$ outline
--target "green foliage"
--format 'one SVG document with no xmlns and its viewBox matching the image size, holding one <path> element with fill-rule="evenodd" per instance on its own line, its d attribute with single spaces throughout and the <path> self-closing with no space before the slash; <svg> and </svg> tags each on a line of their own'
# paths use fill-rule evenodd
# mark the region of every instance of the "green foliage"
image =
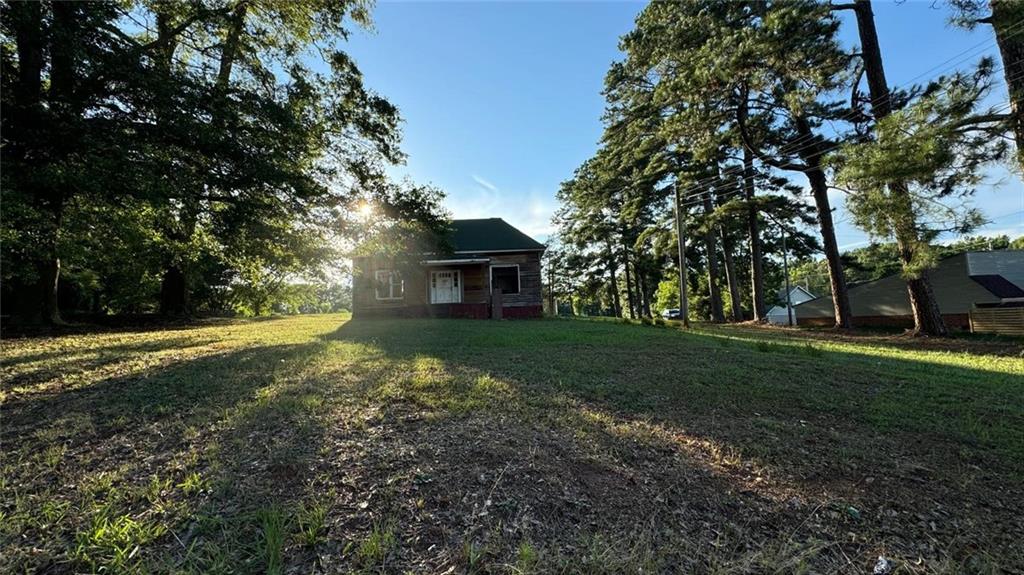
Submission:
<svg viewBox="0 0 1024 575">
<path fill-rule="evenodd" d="M 655 297 L 655 301 L 652 307 L 659 314 L 666 309 L 675 308 L 679 308 L 679 283 L 677 279 L 664 279 L 659 282 Z"/>
<path fill-rule="evenodd" d="M 905 229 L 913 229 L 918 242 L 910 252 L 911 259 L 902 262 L 902 271 L 906 277 L 918 277 L 922 271 L 934 266 L 938 254 L 927 244 L 941 232 L 968 233 L 985 221 L 979 210 L 960 205 L 983 179 L 982 169 L 988 164 L 1005 159 L 1009 149 L 1007 143 L 996 136 L 1002 129 L 993 112 L 978 112 L 977 108 L 991 86 L 992 62 L 984 59 L 973 75 L 958 74 L 935 81 L 917 100 L 877 122 L 873 139 L 845 145 L 831 161 L 839 167 L 838 182 L 856 192 L 849 196 L 847 203 L 857 225 L 876 238 L 895 238 Z M 911 187 L 909 199 L 893 182 L 903 182 Z"/>
<path fill-rule="evenodd" d="M 283 571 L 283 550 L 285 541 L 286 523 L 286 517 L 283 511 L 275 506 L 258 511 L 257 515 L 262 535 L 262 552 L 266 575 L 280 575 Z"/>
<path fill-rule="evenodd" d="M 327 505 L 321 502 L 317 502 L 310 504 L 303 504 L 299 509 L 296 518 L 299 538 L 304 545 L 312 547 L 322 540 L 324 536 L 326 528 L 326 522 L 328 509 Z"/>
<path fill-rule="evenodd" d="M 144 520 L 137 520 L 128 515 L 113 515 L 109 509 L 105 507 L 95 512 L 90 526 L 77 534 L 73 557 L 76 562 L 94 571 L 125 571 L 131 569 L 140 559 L 138 555 L 141 547 L 166 532 L 166 526 L 148 523 Z"/>
<path fill-rule="evenodd" d="M 700 1 L 653 3 L 640 12 L 634 29 L 621 40 L 626 59 L 613 64 L 606 77 L 607 108 L 601 149 L 565 182 L 558 196 L 564 207 L 557 217 L 562 245 L 572 255 L 564 262 L 580 280 L 572 289 L 593 298 L 609 292 L 611 301 L 626 286 L 627 300 L 651 301 L 652 310 L 680 306 L 656 286 L 679 269 L 673 195 L 680 189 L 684 233 L 687 241 L 688 293 L 693 317 L 718 316 L 711 294 L 722 291 L 722 301 L 741 307 L 746 300 L 740 287 L 753 277 L 739 256 L 764 257 L 743 252 L 748 245 L 760 250 L 777 232 L 762 232 L 770 220 L 786 227 L 790 251 L 801 255 L 818 248 L 818 242 L 798 228 L 815 222 L 810 206 L 796 198 L 803 190 L 772 170 L 820 171 L 820 152 L 805 153 L 816 136 L 813 131 L 826 121 L 837 120 L 844 111 L 841 105 L 818 100 L 841 85 L 849 60 L 835 40 L 838 21 L 823 4 L 812 2 L 764 3 Z M 642 271 L 648 293 L 633 293 L 628 282 L 613 278 L 630 263 Z M 738 163 L 745 150 L 756 155 L 760 163 Z M 726 289 L 725 258 L 730 260 L 732 290 Z M 762 276 L 758 275 L 756 290 L 761 291 Z"/>
<path fill-rule="evenodd" d="M 350 24 L 369 26 L 368 5 L 360 2 L 233 0 L 180 3 L 16 3 L 4 8 L 0 22 L 10 43 L 3 51 L 3 220 L 0 231 L 5 308 L 57 322 L 57 309 L 102 313 L 224 311 L 263 314 L 274 308 L 309 309 L 308 298 L 287 287 L 297 283 L 327 285 L 326 271 L 339 267 L 340 246 L 351 242 L 353 233 L 342 225 L 355 198 L 370 197 L 400 223 L 418 222 L 428 233 L 441 228 L 445 215 L 438 207 L 439 194 L 387 182 L 385 166 L 401 161 L 398 109 L 364 86 L 361 72 L 341 48 Z"/>
<path fill-rule="evenodd" d="M 397 549 L 398 542 L 395 532 L 395 526 L 390 523 L 385 523 L 377 521 L 373 525 L 371 532 L 359 545 L 356 551 L 356 555 L 361 565 L 365 567 L 381 567 L 385 566 L 389 558 Z"/>
<path fill-rule="evenodd" d="M 527 574 L 532 572 L 539 560 L 539 555 L 537 551 L 530 542 L 525 540 L 521 542 L 517 548 L 516 553 L 515 569 L 517 573 Z"/>
</svg>

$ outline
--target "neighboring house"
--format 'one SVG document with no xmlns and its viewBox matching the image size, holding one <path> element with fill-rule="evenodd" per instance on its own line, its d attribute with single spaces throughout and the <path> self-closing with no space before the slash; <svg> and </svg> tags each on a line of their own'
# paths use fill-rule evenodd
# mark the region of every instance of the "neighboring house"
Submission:
<svg viewBox="0 0 1024 575">
<path fill-rule="evenodd" d="M 787 300 L 784 288 L 779 290 L 777 296 L 782 305 L 773 306 L 767 313 L 767 318 L 770 323 L 780 325 L 788 325 L 787 312 Z M 793 286 L 790 291 L 790 296 L 789 300 L 795 311 L 796 305 L 813 300 L 817 297 L 801 286 Z M 797 325 L 797 320 L 795 312 L 793 310 L 793 325 Z"/>
<path fill-rule="evenodd" d="M 1001 250 L 986 252 L 968 252 L 943 259 L 929 272 L 932 288 L 945 323 L 951 329 L 971 329 L 971 313 L 990 308 L 1016 308 L 1024 305 L 1024 250 Z M 849 287 L 854 326 L 876 326 L 913 327 L 913 319 L 905 282 L 898 273 L 878 280 Z M 832 296 L 824 296 L 794 307 L 798 323 L 802 325 L 832 325 L 834 321 Z"/>
<path fill-rule="evenodd" d="M 540 259 L 545 247 L 500 218 L 453 220 L 450 241 L 452 251 L 447 254 L 407 255 L 401 258 L 367 257 L 354 257 L 353 317 L 379 316 L 501 318 L 541 317 L 542 313 L 541 272 Z"/>
</svg>

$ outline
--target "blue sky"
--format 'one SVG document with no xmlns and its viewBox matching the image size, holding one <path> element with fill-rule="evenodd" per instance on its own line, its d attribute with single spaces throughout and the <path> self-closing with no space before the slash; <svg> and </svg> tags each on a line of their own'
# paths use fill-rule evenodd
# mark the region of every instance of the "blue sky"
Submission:
<svg viewBox="0 0 1024 575">
<path fill-rule="evenodd" d="M 594 153 L 601 131 L 603 77 L 611 62 L 621 58 L 617 39 L 631 29 L 642 2 L 379 2 L 374 11 L 375 31 L 355 30 L 347 47 L 364 72 L 366 84 L 399 106 L 403 117 L 403 150 L 409 155 L 406 165 L 397 167 L 392 173 L 441 187 L 448 195 L 447 206 L 457 218 L 502 217 L 542 241 L 552 230 L 550 218 L 557 205 L 554 195 L 560 182 L 570 177 L 575 168 Z M 996 54 L 994 39 L 988 26 L 969 32 L 947 25 L 948 10 L 939 2 L 911 1 L 898 4 L 875 1 L 875 15 L 890 84 L 899 86 L 947 71 L 961 59 L 965 68 L 983 54 Z M 974 200 L 992 221 L 982 232 L 1024 235 L 1024 189 L 1018 177 L 996 168 Z M 850 224 L 839 192 L 834 193 L 838 244 L 847 249 L 866 243 L 866 236 Z M 843 38 L 851 45 L 857 41 L 851 17 L 844 25 Z M 1002 88 L 992 98 L 1006 100 Z M 952 62 L 945 61 L 973 48 Z"/>
</svg>

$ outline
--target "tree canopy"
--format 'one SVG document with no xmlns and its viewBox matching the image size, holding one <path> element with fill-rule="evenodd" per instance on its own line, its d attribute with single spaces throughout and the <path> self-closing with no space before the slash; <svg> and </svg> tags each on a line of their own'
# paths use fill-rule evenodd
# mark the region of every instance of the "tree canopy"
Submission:
<svg viewBox="0 0 1024 575">
<path fill-rule="evenodd" d="M 854 223 L 879 242 L 896 241 L 901 273 L 906 277 L 918 331 L 944 333 L 926 274 L 940 250 L 929 247 L 941 232 L 971 233 L 985 218 L 968 203 L 987 166 L 1010 158 L 1006 137 L 1014 129 L 1014 115 L 981 105 L 994 85 L 994 62 L 983 57 L 972 70 L 942 70 L 925 85 L 896 88 L 887 85 L 869 0 L 841 4 L 812 0 L 778 2 L 699 0 L 651 3 L 638 15 L 634 29 L 620 39 L 624 58 L 612 64 L 605 79 L 605 131 L 596 154 L 564 183 L 559 194 L 560 264 L 579 276 L 578 285 L 565 287 L 611 313 L 643 316 L 663 307 L 689 308 L 695 317 L 715 321 L 765 318 L 766 285 L 782 285 L 780 260 L 785 256 L 806 260 L 821 249 L 837 327 L 853 326 L 846 282 L 858 278 L 837 246 L 831 192 L 843 192 Z M 861 46 L 843 47 L 838 40 L 841 10 L 854 10 Z M 1013 11 L 992 10 L 993 25 L 1001 29 L 1000 17 Z M 961 14 L 980 9 L 954 2 Z M 816 223 L 817 238 L 807 232 Z"/>
<path fill-rule="evenodd" d="M 350 213 L 359 202 L 374 202 L 379 212 L 425 233 L 444 224 L 439 192 L 388 182 L 384 167 L 402 161 L 398 108 L 364 86 L 360 70 L 342 48 L 350 26 L 370 25 L 369 6 L 364 2 L 197 0 L 188 2 L 10 2 L 2 7 L 3 51 L 3 248 L 4 312 L 26 321 L 60 322 L 60 310 L 98 312 L 160 311 L 172 315 L 214 310 L 265 313 L 274 299 L 289 286 L 321 282 L 339 268 L 339 256 L 351 243 Z"/>
</svg>

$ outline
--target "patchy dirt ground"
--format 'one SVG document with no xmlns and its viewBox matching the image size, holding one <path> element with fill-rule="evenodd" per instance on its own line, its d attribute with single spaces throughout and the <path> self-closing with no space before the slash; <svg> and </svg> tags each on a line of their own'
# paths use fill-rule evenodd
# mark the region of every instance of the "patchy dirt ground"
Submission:
<svg viewBox="0 0 1024 575">
<path fill-rule="evenodd" d="M 930 342 L 876 340 L 753 328 L 707 328 L 691 335 L 664 328 L 577 321 L 346 321 L 337 315 L 202 325 L 166 331 L 109 332 L 4 341 L 0 524 L 0 569 L 13 572 L 530 573 L 870 573 L 880 555 L 902 573 L 1024 573 L 1024 367 L 1010 342 L 966 342 L 967 348 L 932 348 Z"/>
</svg>

